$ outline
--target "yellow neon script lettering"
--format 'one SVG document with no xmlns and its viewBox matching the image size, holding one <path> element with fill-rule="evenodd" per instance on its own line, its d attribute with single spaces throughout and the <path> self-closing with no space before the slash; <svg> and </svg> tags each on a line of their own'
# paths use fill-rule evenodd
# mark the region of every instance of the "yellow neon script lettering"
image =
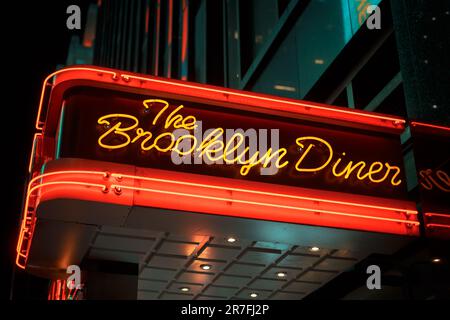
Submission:
<svg viewBox="0 0 450 320">
<path fill-rule="evenodd" d="M 360 161 L 353 165 L 353 161 L 349 161 L 345 168 L 338 172 L 338 167 L 343 159 L 339 157 L 332 167 L 332 174 L 337 177 L 345 176 L 343 178 L 348 179 L 355 170 L 359 168 L 356 174 L 357 179 L 364 180 L 368 178 L 371 182 L 376 183 L 380 183 L 386 180 L 391 172 L 392 171 L 394 172 L 390 181 L 393 186 L 397 186 L 401 184 L 402 180 L 397 178 L 400 173 L 400 168 L 396 166 L 392 166 L 388 163 L 383 164 L 380 162 L 375 162 L 371 164 L 367 172 L 363 174 L 364 170 L 367 165 L 365 161 Z M 373 175 L 382 172 L 385 168 L 385 172 L 382 177 L 377 179 L 373 177 Z M 342 154 L 345 156 L 345 153 Z"/>
<path fill-rule="evenodd" d="M 173 123 L 173 127 L 177 129 L 179 128 L 183 128 L 187 130 L 192 130 L 197 127 L 196 122 L 197 121 L 195 117 L 191 115 L 184 117 L 177 113 L 185 107 L 181 105 L 173 110 L 166 119 L 164 127 L 167 130 Z M 162 109 L 158 113 L 155 117 L 152 123 L 155 126 L 158 120 L 163 113 L 169 108 L 169 104 L 167 101 L 159 99 L 148 99 L 143 101 L 143 104 L 146 109 L 150 109 L 151 107 L 150 105 L 154 103 L 160 103 L 164 105 Z"/>
<path fill-rule="evenodd" d="M 240 171 L 240 175 L 247 175 L 251 168 L 262 163 L 262 168 L 266 168 L 276 156 L 278 158 L 275 162 L 275 166 L 278 170 L 284 167 L 290 162 L 284 161 L 281 165 L 280 163 L 283 158 L 287 153 L 287 149 L 281 148 L 273 152 L 271 147 L 264 154 L 263 156 L 258 159 L 260 152 L 256 151 L 250 158 L 242 167 Z"/>
<path fill-rule="evenodd" d="M 130 131 L 137 127 L 139 123 L 138 119 L 133 116 L 125 114 L 111 114 L 102 117 L 98 119 L 98 124 L 103 125 L 110 126 L 111 122 L 107 119 L 116 118 L 121 118 L 130 119 L 134 121 L 132 125 L 121 129 L 122 122 L 119 121 L 102 135 L 98 138 L 98 144 L 104 148 L 109 149 L 117 149 L 122 148 L 130 144 L 130 136 L 124 132 Z M 121 144 L 113 145 L 108 145 L 103 143 L 103 139 L 112 133 L 123 137 L 127 140 Z"/>
<path fill-rule="evenodd" d="M 309 144 L 303 152 L 296 164 L 295 169 L 300 172 L 318 172 L 328 166 L 332 159 L 334 154 L 332 146 L 326 140 L 316 137 L 308 136 L 299 138 L 295 141 L 300 148 L 305 148 L 305 144 L 309 142 Z M 364 170 L 367 165 L 365 161 L 359 161 L 355 165 L 353 161 L 349 161 L 345 168 L 338 172 L 338 167 L 343 159 L 338 157 L 332 168 L 332 174 L 337 177 L 344 176 L 345 179 L 349 179 L 353 172 L 357 169 L 356 174 L 357 179 L 362 180 L 369 178 L 370 181 L 374 183 L 380 183 L 386 180 L 391 172 L 394 172 L 390 182 L 393 186 L 398 186 L 402 181 L 397 177 L 400 173 L 400 168 L 396 166 L 392 166 L 388 163 L 383 164 L 380 162 L 375 162 L 371 164 L 367 172 L 363 174 Z M 320 166 L 313 168 L 306 168 L 302 167 L 302 163 L 315 147 L 317 142 L 325 145 L 328 155 L 325 160 Z M 386 171 L 383 177 L 376 180 L 372 175 L 380 172 L 385 168 Z M 342 156 L 346 156 L 344 152 Z"/>
<path fill-rule="evenodd" d="M 210 132 L 197 149 L 199 153 L 198 157 L 206 157 L 209 161 L 214 162 L 223 159 L 226 164 L 237 164 L 241 165 L 240 174 L 244 176 L 248 174 L 252 167 L 262 164 L 262 167 L 266 168 L 276 156 L 277 158 L 274 164 L 276 168 L 280 169 L 284 167 L 289 163 L 286 161 L 282 164 L 280 164 L 281 160 L 287 153 L 286 149 L 282 148 L 273 152 L 271 148 L 264 153 L 263 155 L 258 151 L 250 155 L 248 160 L 244 160 L 246 154 L 250 151 L 250 147 L 245 147 L 243 151 L 239 153 L 233 158 L 229 158 L 229 156 L 234 154 L 245 141 L 244 135 L 240 133 L 235 133 L 229 140 L 225 146 L 222 140 L 224 129 L 222 128 L 216 128 Z M 238 137 L 238 142 L 233 146 L 230 145 L 237 139 Z"/>
<path fill-rule="evenodd" d="M 308 136 L 306 137 L 297 138 L 296 143 L 299 147 L 304 148 L 304 144 L 301 142 L 310 140 L 317 141 L 324 144 L 327 148 L 329 153 L 328 159 L 321 166 L 314 168 L 301 168 L 301 164 L 304 160 L 305 158 L 310 152 L 313 147 L 315 147 L 315 144 L 311 143 L 308 147 L 303 153 L 299 159 L 296 164 L 295 169 L 300 172 L 314 172 L 319 171 L 325 168 L 330 162 L 333 156 L 333 150 L 330 144 L 326 141 L 322 139 L 317 137 Z"/>
<path fill-rule="evenodd" d="M 176 152 L 181 156 L 192 155 L 195 151 L 199 157 L 204 157 L 213 162 L 222 160 L 227 164 L 234 164 L 241 165 L 240 174 L 246 176 L 254 166 L 259 166 L 266 168 L 272 163 L 278 170 L 288 166 L 289 161 L 284 159 L 288 153 L 286 147 L 275 150 L 269 148 L 264 154 L 258 150 L 251 154 L 249 147 L 241 148 L 245 142 L 245 136 L 241 133 L 234 133 L 227 143 L 223 143 L 224 129 L 219 127 L 211 130 L 201 142 L 194 135 L 186 134 L 176 138 L 172 132 L 164 132 L 154 136 L 152 132 L 145 130 L 139 126 L 139 120 L 132 115 L 116 113 L 103 116 L 98 119 L 98 124 L 104 126 L 108 129 L 98 138 L 98 144 L 105 149 L 119 149 L 140 141 L 141 150 L 148 151 L 154 148 L 160 152 Z M 346 155 L 344 151 L 331 167 L 331 172 L 334 176 L 349 179 L 353 174 L 359 180 L 369 180 L 374 183 L 382 183 L 391 177 L 389 183 L 394 186 L 400 185 L 402 181 L 399 177 L 401 172 L 399 166 L 393 166 L 388 163 L 374 162 L 369 165 L 365 162 L 361 161 L 355 163 L 351 160 L 342 168 L 343 159 Z M 303 150 L 294 167 L 297 172 L 317 172 L 328 168 L 334 156 L 334 150 L 330 143 L 314 135 L 296 138 L 296 144 Z M 159 99 L 149 99 L 143 101 L 144 108 L 149 109 L 155 104 L 163 104 L 151 123 L 156 126 L 159 120 L 163 121 L 165 130 L 170 128 L 192 130 L 196 128 L 196 119 L 193 115 L 184 116 L 178 113 L 185 107 L 180 105 L 167 115 L 163 116 L 169 108 L 169 102 Z M 447 174 L 440 170 L 436 172 L 437 180 L 432 177 L 429 171 L 424 170 L 419 173 L 423 179 L 422 185 L 429 190 L 434 186 L 446 192 L 450 191 L 450 180 Z M 314 160 L 314 154 L 324 159 L 314 167 L 305 167 L 306 159 L 310 157 Z M 180 144 L 186 140 L 190 140 L 190 148 L 184 151 L 180 150 Z"/>
<path fill-rule="evenodd" d="M 224 144 L 221 138 L 224 132 L 223 128 L 216 128 L 210 132 L 197 149 L 198 155 L 200 158 L 204 156 L 208 158 L 212 162 L 218 161 L 222 157 L 221 153 L 223 149 Z M 212 154 L 220 154 L 217 156 L 213 158 Z"/>
<path fill-rule="evenodd" d="M 197 139 L 196 137 L 192 135 L 186 134 L 187 135 L 180 136 L 177 140 L 172 150 L 173 151 L 177 152 L 179 155 L 183 156 L 188 155 L 193 153 L 197 144 Z M 189 139 L 193 142 L 190 149 L 187 151 L 183 151 L 179 150 L 179 145 L 181 141 L 186 140 L 184 139 Z"/>
</svg>

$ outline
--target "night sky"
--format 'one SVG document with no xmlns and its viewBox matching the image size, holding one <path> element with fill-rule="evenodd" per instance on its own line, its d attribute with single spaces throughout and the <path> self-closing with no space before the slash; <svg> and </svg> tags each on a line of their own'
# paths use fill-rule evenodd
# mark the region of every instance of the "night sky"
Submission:
<svg viewBox="0 0 450 320">
<path fill-rule="evenodd" d="M 2 114 L 1 124 L 2 154 L 2 169 L 7 172 L 2 184 L 2 199 L 6 200 L 6 206 L 3 206 L 1 224 L 2 264 L 1 299 L 9 299 L 11 282 L 21 205 L 29 155 L 31 147 L 35 119 L 42 82 L 47 75 L 54 71 L 57 65 L 65 63 L 69 42 L 72 35 L 81 34 L 80 31 L 68 30 L 66 26 L 66 8 L 73 3 L 79 5 L 82 11 L 82 29 L 84 28 L 85 18 L 87 11 L 88 0 L 48 1 L 6 1 L 1 4 L 2 15 L 1 20 L 3 34 L 1 48 L 2 89 L 3 101 L 2 109 L 7 112 Z M 32 290 L 33 282 L 29 278 L 23 279 L 24 275 L 18 274 L 19 286 L 26 286 L 24 292 Z"/>
</svg>

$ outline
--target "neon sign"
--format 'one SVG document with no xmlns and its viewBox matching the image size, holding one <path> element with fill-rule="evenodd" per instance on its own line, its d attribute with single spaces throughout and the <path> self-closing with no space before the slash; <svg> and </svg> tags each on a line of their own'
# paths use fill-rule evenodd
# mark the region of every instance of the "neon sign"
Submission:
<svg viewBox="0 0 450 320">
<path fill-rule="evenodd" d="M 414 152 L 421 202 L 421 207 L 424 213 L 425 231 L 428 236 L 437 238 L 450 239 L 450 199 L 449 195 L 450 191 L 450 128 L 441 126 L 413 121 L 410 126 L 412 139 L 414 144 Z"/>
<path fill-rule="evenodd" d="M 290 223 L 409 235 L 418 235 L 417 209 L 406 198 L 399 134 L 404 128 L 406 121 L 402 118 L 204 85 L 125 73 L 120 71 L 80 66 L 58 71 L 45 79 L 36 124 L 36 134 L 29 166 L 30 180 L 24 205 L 22 224 L 17 249 L 17 265 L 25 269 L 34 233 L 40 234 L 38 208 L 47 211 L 43 203 L 69 199 L 121 205 L 158 208 Z M 258 131 L 258 142 L 270 131 L 270 148 L 255 150 L 246 146 L 250 130 Z M 265 167 L 275 166 L 274 173 L 264 174 Z M 278 144 L 273 142 L 273 132 L 279 133 Z M 177 163 L 172 160 L 175 153 L 182 161 Z M 47 90 L 51 81 L 53 90 Z"/>
<path fill-rule="evenodd" d="M 427 169 L 425 170 L 420 170 L 419 175 L 421 179 L 421 187 L 429 191 L 435 188 L 443 192 L 450 193 L 450 177 L 446 172 L 442 170 L 438 170 L 434 171 L 431 169 Z"/>
<path fill-rule="evenodd" d="M 66 94 L 59 142 L 60 158 L 80 158 L 127 164 L 143 167 L 246 180 L 316 189 L 401 199 L 406 195 L 399 137 L 393 134 L 329 125 L 260 113 L 187 100 L 179 100 L 159 94 L 145 96 L 89 87 L 77 87 Z M 258 135 L 253 142 L 252 130 Z"/>
<path fill-rule="evenodd" d="M 245 138 L 241 133 L 236 133 L 225 145 L 221 140 L 225 130 L 220 127 L 213 130 L 203 141 L 199 141 L 194 135 L 190 134 L 183 135 L 178 138 L 170 131 L 154 135 L 151 130 L 146 130 L 140 126 L 138 118 L 132 115 L 115 113 L 102 116 L 97 120 L 98 124 L 107 126 L 108 130 L 98 138 L 98 144 L 103 148 L 111 150 L 125 148 L 131 144 L 139 143 L 142 151 L 147 151 L 155 149 L 161 152 L 175 152 L 181 155 L 190 155 L 195 151 L 213 161 L 221 157 L 226 164 L 237 164 L 241 166 L 240 174 L 245 177 L 254 166 L 261 165 L 266 168 L 272 159 L 276 159 L 276 167 L 280 169 L 290 165 L 289 161 L 284 159 L 287 153 L 287 148 L 282 148 L 275 150 L 270 149 L 262 155 L 258 151 L 250 153 L 250 147 L 245 147 L 243 151 L 234 156 L 236 150 L 244 144 Z M 387 181 L 396 187 L 402 183 L 399 178 L 400 168 L 385 162 L 375 161 L 369 165 L 364 161 L 355 162 L 351 160 L 344 164 L 341 157 L 334 158 L 335 153 L 331 144 L 322 138 L 313 136 L 296 137 L 295 142 L 303 151 L 295 164 L 295 169 L 298 173 L 305 172 L 316 172 L 331 167 L 331 171 L 334 176 L 348 179 L 353 175 L 360 180 L 369 180 L 374 183 L 381 183 Z M 144 108 L 150 110 L 150 106 L 160 102 L 163 106 L 153 119 L 151 125 L 155 126 L 161 122 L 165 129 L 181 129 L 191 130 L 195 129 L 197 120 L 194 115 L 182 116 L 179 112 L 185 107 L 181 105 L 169 112 L 169 102 L 161 99 L 148 99 L 143 101 Z M 326 160 L 313 167 L 303 167 L 304 161 L 316 146 L 317 142 L 325 145 L 327 150 Z M 187 152 L 178 148 L 184 140 L 189 140 L 192 145 Z M 120 138 L 114 145 L 104 141 L 113 138 Z M 124 125 L 125 121 L 132 123 Z M 244 160 L 246 154 L 248 159 Z"/>
</svg>

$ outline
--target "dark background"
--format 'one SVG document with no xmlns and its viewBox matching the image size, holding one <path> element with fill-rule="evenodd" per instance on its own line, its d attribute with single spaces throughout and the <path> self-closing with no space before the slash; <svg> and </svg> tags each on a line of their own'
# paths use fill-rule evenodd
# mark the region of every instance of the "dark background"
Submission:
<svg viewBox="0 0 450 320">
<path fill-rule="evenodd" d="M 57 65 L 65 63 L 70 39 L 72 35 L 81 34 L 85 22 L 84 18 L 87 12 L 88 0 L 57 1 L 6 1 L 1 4 L 2 15 L 1 20 L 2 42 L 1 46 L 3 111 L 1 120 L 2 140 L 2 150 L 1 155 L 3 172 L 6 172 L 6 177 L 2 177 L 2 210 L 1 227 L 2 279 L 0 283 L 1 300 L 10 299 L 10 289 L 15 257 L 15 251 L 24 185 L 34 130 L 34 125 L 42 83 L 46 76 L 55 70 Z M 30 277 L 19 272 L 16 276 L 17 287 L 22 289 L 20 295 L 15 298 L 26 298 L 31 295 L 41 286 L 47 284 L 28 280 Z M 71 4 L 79 5 L 81 9 L 82 27 L 81 31 L 67 29 L 66 24 L 67 16 L 66 9 Z"/>
<path fill-rule="evenodd" d="M 58 64 L 65 64 L 70 37 L 83 32 L 66 29 L 66 8 L 72 4 L 80 5 L 82 12 L 82 30 L 89 0 L 29 1 L 15 1 L 1 2 L 1 22 L 2 41 L 1 46 L 3 110 L 1 121 L 2 157 L 2 167 L 7 176 L 2 178 L 2 198 L 7 205 L 2 207 L 1 234 L 2 265 L 0 286 L 1 300 L 9 299 L 11 292 L 10 288 L 15 258 L 15 252 L 24 186 L 34 129 L 34 124 L 42 82 L 47 75 L 54 71 Z M 449 60 L 446 54 L 437 57 L 444 49 L 444 43 L 449 43 L 444 36 L 449 34 L 446 29 L 424 18 L 436 13 L 443 14 L 448 0 L 433 1 L 413 0 L 393 1 L 396 5 L 395 11 L 406 14 L 399 14 L 400 20 L 405 18 L 408 28 L 402 28 L 402 37 L 399 42 L 405 41 L 407 47 L 412 35 L 416 35 L 414 44 L 423 42 L 423 30 L 428 30 L 439 39 L 432 45 L 423 45 L 423 51 L 411 53 L 411 50 L 403 50 L 404 62 L 411 70 L 412 84 L 424 84 L 424 88 L 411 86 L 409 93 L 427 92 L 425 103 L 416 102 L 415 98 L 411 99 L 413 105 L 419 106 L 413 115 L 425 113 L 433 103 L 446 106 L 448 92 L 445 88 L 445 81 L 441 83 L 437 82 L 435 72 L 439 73 L 444 80 L 448 79 L 447 65 Z M 31 276 L 18 271 L 15 275 L 16 299 L 38 298 L 44 292 L 47 284 L 45 280 L 36 278 L 30 281 Z M 428 276 L 420 278 L 423 284 L 435 283 L 448 290 L 444 275 L 448 278 L 449 273 L 429 269 L 428 264 L 422 275 L 434 275 L 433 282 Z M 344 275 L 330 291 L 334 293 L 344 290 L 349 290 L 349 278 Z M 441 113 L 429 112 L 423 120 L 440 122 L 447 119 L 438 119 Z M 418 62 L 426 58 L 430 59 L 431 63 L 418 69 Z M 433 66 L 433 72 L 424 73 L 423 69 Z M 440 100 L 428 98 L 437 92 Z M 428 90 L 429 82 L 438 90 Z M 430 9 L 424 14 L 420 11 L 424 7 Z M 328 296 L 318 291 L 317 296 Z M 433 6 L 420 5 L 433 2 Z M 417 296 L 431 296 L 427 293 Z M 413 253 L 419 250 L 413 247 Z M 436 57 L 435 62 L 430 57 Z M 413 254 L 408 252 L 407 257 Z"/>
</svg>

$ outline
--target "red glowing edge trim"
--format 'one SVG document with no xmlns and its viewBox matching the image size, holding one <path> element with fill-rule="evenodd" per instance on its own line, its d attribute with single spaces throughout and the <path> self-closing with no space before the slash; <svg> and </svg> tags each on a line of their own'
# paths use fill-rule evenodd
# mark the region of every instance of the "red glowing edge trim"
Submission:
<svg viewBox="0 0 450 320">
<path fill-rule="evenodd" d="M 188 34 L 188 8 L 186 5 L 186 0 L 182 0 L 182 39 L 181 44 L 182 42 L 181 49 L 181 67 L 180 65 L 181 73 L 181 80 L 187 80 L 187 62 L 186 58 L 187 56 Z"/>
<path fill-rule="evenodd" d="M 160 35 L 161 31 L 160 33 L 161 26 L 160 28 L 161 22 L 161 0 L 158 0 L 157 3 L 156 16 L 156 20 L 155 25 L 156 23 L 155 48 L 154 73 L 156 77 L 159 73 L 159 60 Z"/>
<path fill-rule="evenodd" d="M 432 213 L 429 212 L 425 213 L 425 216 L 430 217 L 436 216 L 450 219 L 450 213 L 448 214 L 436 213 Z"/>
<path fill-rule="evenodd" d="M 403 212 L 408 215 L 416 215 L 418 214 L 417 210 L 412 210 L 389 207 L 383 206 L 379 206 L 364 204 L 350 202 L 344 201 L 339 201 L 326 199 L 301 196 L 279 193 L 269 192 L 254 190 L 240 188 L 219 186 L 217 185 L 206 184 L 192 183 L 194 182 L 176 181 L 167 179 L 153 178 L 141 176 L 137 176 L 118 174 L 114 173 L 110 176 L 120 178 L 127 178 L 143 180 L 149 181 L 162 182 L 172 184 L 177 184 L 187 186 L 191 186 L 202 187 L 227 191 L 239 191 L 239 192 L 273 196 L 289 198 L 294 199 L 298 199 L 321 202 L 353 206 L 365 208 L 396 211 Z"/>
<path fill-rule="evenodd" d="M 36 177 L 31 180 L 28 186 L 26 199 L 20 233 L 16 250 L 17 252 L 16 264 L 21 268 L 25 268 L 34 231 L 34 224 L 36 219 L 34 210 L 29 210 L 30 198 L 34 192 L 46 186 L 65 185 L 94 187 L 99 189 L 103 193 L 108 191 L 109 188 L 118 190 L 125 189 L 165 194 L 225 202 L 232 202 L 259 206 L 280 208 L 308 212 L 317 212 L 326 214 L 358 219 L 369 219 L 369 220 L 404 224 L 407 226 L 419 226 L 420 222 L 417 219 L 417 211 L 409 210 L 401 208 L 396 208 L 368 205 L 364 204 L 307 197 L 298 197 L 286 194 L 282 194 L 235 188 L 213 185 L 205 185 L 196 183 L 144 177 L 99 171 L 77 170 L 65 170 L 45 173 Z M 119 181 L 124 177 L 139 180 L 156 181 L 175 184 L 183 184 L 187 186 L 193 186 L 231 191 L 237 191 L 247 193 L 255 193 L 266 195 L 302 199 L 354 206 L 365 208 L 403 212 L 408 218 L 410 217 L 417 220 L 408 220 L 371 215 L 358 214 L 313 208 L 283 205 L 266 202 L 250 201 L 237 199 L 171 191 L 123 185 L 116 183 L 111 185 L 103 184 L 81 181 L 62 181 L 42 182 L 43 178 L 59 175 L 72 175 L 79 174 L 97 175 L 104 179 L 112 177 Z M 373 230 L 379 231 L 374 224 Z M 325 220 L 322 216 L 321 221 Z"/>
<path fill-rule="evenodd" d="M 31 173 L 32 169 L 33 163 L 35 159 L 36 146 L 38 138 L 42 137 L 42 133 L 35 133 L 34 137 L 33 138 L 31 153 L 29 161 L 28 172 Z"/>
<path fill-rule="evenodd" d="M 120 85 L 129 85 L 130 79 L 158 84 L 167 86 L 163 88 L 159 87 L 158 90 L 169 93 L 176 94 L 180 88 L 189 90 L 179 94 L 185 96 L 202 97 L 206 94 L 219 94 L 221 98 L 210 96 L 207 98 L 215 101 L 224 102 L 230 99 L 230 97 L 235 97 L 249 99 L 244 101 L 240 100 L 235 103 L 246 104 L 263 109 L 268 109 L 289 112 L 295 114 L 302 114 L 310 116 L 332 119 L 337 119 L 343 121 L 393 129 L 398 130 L 403 130 L 406 123 L 404 119 L 394 116 L 381 115 L 374 113 L 363 111 L 357 111 L 342 107 L 336 107 L 320 104 L 272 96 L 216 87 L 208 85 L 202 85 L 185 81 L 170 80 L 149 76 L 141 76 L 108 69 L 88 67 L 70 67 L 56 71 L 49 75 L 44 81 L 40 99 L 36 124 L 36 129 L 42 130 L 44 123 L 40 121 L 42 112 L 46 88 L 49 84 L 49 80 L 54 76 L 75 71 L 93 72 L 95 76 L 106 74 L 110 74 L 113 80 L 121 79 L 126 80 Z M 98 78 L 96 81 L 107 83 L 104 78 Z M 310 110 L 321 112 L 320 114 L 311 114 Z M 279 103 L 280 105 L 275 105 L 272 103 Z M 252 99 L 252 103 L 248 102 Z"/>
<path fill-rule="evenodd" d="M 430 224 L 426 224 L 426 228 L 439 228 L 450 229 L 450 225 L 439 224 L 431 223 Z"/>
<path fill-rule="evenodd" d="M 425 221 L 425 228 L 428 229 L 445 229 L 440 232 L 445 232 L 446 236 L 450 234 L 450 230 L 448 231 L 446 230 L 450 229 L 450 213 L 448 214 L 429 212 L 427 212 L 424 214 L 426 218 Z"/>
<path fill-rule="evenodd" d="M 53 86 L 48 81 L 59 74 L 66 72 L 70 70 L 77 71 L 75 70 L 82 71 L 90 71 L 102 73 L 108 73 L 114 77 L 116 76 L 116 72 L 110 72 L 99 68 L 77 67 L 71 67 L 69 68 L 61 69 L 54 72 L 47 76 L 44 81 L 43 84 L 40 97 L 38 110 L 36 122 L 35 126 L 37 130 L 42 130 L 43 128 L 43 122 L 40 121 L 43 106 L 43 102 L 45 97 L 45 92 L 48 85 Z"/>
<path fill-rule="evenodd" d="M 306 208 L 276 204 L 267 203 L 252 201 L 243 200 L 209 196 L 199 195 L 187 193 L 170 191 L 139 187 L 131 186 L 125 186 L 114 184 L 110 188 L 127 189 L 132 190 L 153 192 L 158 193 L 170 195 L 176 195 L 208 200 L 212 200 L 233 202 L 245 204 L 251 204 L 255 205 L 271 207 L 276 208 L 280 208 L 303 211 L 311 212 L 312 211 L 320 213 L 353 217 L 368 219 L 387 221 L 393 222 L 404 223 L 414 225 L 419 225 L 420 223 L 416 221 L 397 219 L 386 218 L 382 217 L 370 216 L 333 211 L 320 209 Z"/>
<path fill-rule="evenodd" d="M 78 290 L 77 286 L 76 288 L 70 289 L 67 286 L 67 280 L 63 279 L 58 279 L 56 280 L 52 280 L 49 287 L 47 300 L 72 300 L 76 297 Z"/>
<path fill-rule="evenodd" d="M 18 243 L 16 249 L 17 254 L 16 263 L 17 266 L 24 269 L 31 241 L 34 228 L 34 219 L 35 221 L 34 211 L 30 211 L 29 208 L 30 197 L 33 192 L 38 190 L 43 187 L 50 185 L 60 184 L 85 185 L 83 186 L 101 187 L 103 191 L 104 185 L 94 184 L 84 182 L 70 181 L 56 182 L 42 183 L 38 185 L 33 186 L 37 181 L 49 176 L 65 173 L 68 171 L 62 172 L 53 172 L 47 173 L 37 176 L 30 180 L 28 185 L 21 226 L 20 230 L 19 235 Z M 104 176 L 105 174 L 104 172 L 100 172 L 77 170 L 79 171 L 69 171 L 71 173 L 78 174 L 76 173 L 85 174 L 100 174 Z M 29 240 L 26 248 L 22 249 L 24 240 Z M 21 259 L 24 259 L 23 264 Z"/>
<path fill-rule="evenodd" d="M 169 6 L 168 10 L 169 10 L 168 24 L 167 29 L 168 27 L 167 38 L 168 36 L 167 43 L 167 64 L 167 72 L 166 76 L 171 79 L 172 67 L 172 40 L 173 34 L 172 36 L 173 22 L 173 0 L 169 0 Z"/>
<path fill-rule="evenodd" d="M 410 124 L 412 126 L 419 126 L 431 128 L 441 130 L 450 131 L 450 127 L 441 126 L 425 123 L 415 121 L 411 121 Z"/>
</svg>

